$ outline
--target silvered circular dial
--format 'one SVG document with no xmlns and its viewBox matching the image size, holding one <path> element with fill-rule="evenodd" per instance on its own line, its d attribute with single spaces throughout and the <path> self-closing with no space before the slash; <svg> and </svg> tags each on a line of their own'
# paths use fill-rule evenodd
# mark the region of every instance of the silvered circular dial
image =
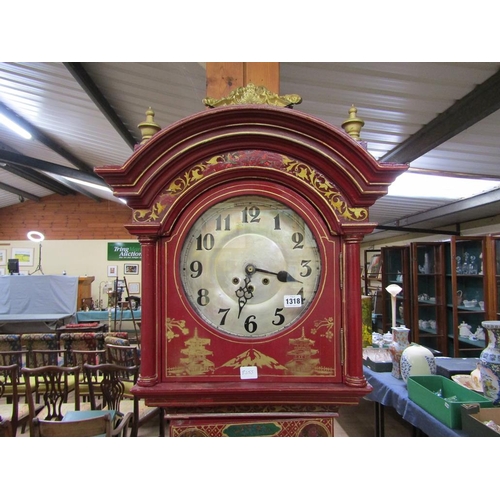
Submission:
<svg viewBox="0 0 500 500">
<path fill-rule="evenodd" d="M 181 251 L 180 272 L 183 289 L 191 305 L 202 320 L 221 332 L 238 337 L 266 337 L 282 330 L 297 321 L 305 312 L 312 302 L 319 285 L 321 270 L 321 259 L 317 243 L 306 221 L 296 212 L 284 204 L 265 196 L 239 196 L 217 203 L 204 212 L 192 225 L 186 237 Z"/>
</svg>

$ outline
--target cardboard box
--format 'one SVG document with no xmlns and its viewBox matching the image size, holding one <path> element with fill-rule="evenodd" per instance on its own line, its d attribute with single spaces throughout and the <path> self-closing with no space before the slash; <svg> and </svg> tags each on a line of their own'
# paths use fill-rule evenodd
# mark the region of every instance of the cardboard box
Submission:
<svg viewBox="0 0 500 500">
<path fill-rule="evenodd" d="M 469 436 L 476 437 L 500 437 L 500 433 L 489 427 L 484 423 L 486 422 L 492 421 L 500 427 L 500 408 L 482 408 L 477 404 L 467 404 L 461 406 L 462 422 L 462 430 L 466 432 Z"/>
<path fill-rule="evenodd" d="M 408 378 L 407 385 L 409 399 L 417 404 L 441 422 L 450 428 L 455 429 L 462 429 L 461 410 L 461 405 L 468 403 L 476 403 L 482 407 L 493 407 L 492 401 L 481 395 L 462 386 L 447 378 L 440 375 L 432 375 L 428 376 L 413 376 Z"/>
<path fill-rule="evenodd" d="M 474 370 L 475 370 L 479 361 L 479 358 L 461 358 L 439 357 L 435 357 L 436 365 L 436 374 L 441 375 L 445 377 L 450 378 L 454 375 L 463 374 L 470 374 Z"/>
<path fill-rule="evenodd" d="M 371 369 L 372 371 L 377 372 L 391 372 L 392 370 L 392 365 L 393 367 L 392 361 L 390 362 L 378 362 L 374 361 L 368 357 L 369 358 L 363 359 L 363 365 Z"/>
<path fill-rule="evenodd" d="M 393 364 L 388 350 L 387 348 L 368 347 L 363 349 L 363 365 L 369 368 L 375 372 L 391 372 Z M 381 362 L 380 358 L 384 359 Z M 383 353 L 383 356 L 379 355 Z"/>
</svg>

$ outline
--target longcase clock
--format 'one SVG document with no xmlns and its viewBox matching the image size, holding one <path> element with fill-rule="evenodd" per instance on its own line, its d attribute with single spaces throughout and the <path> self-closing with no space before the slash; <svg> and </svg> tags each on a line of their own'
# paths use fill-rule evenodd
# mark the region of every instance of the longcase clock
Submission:
<svg viewBox="0 0 500 500">
<path fill-rule="evenodd" d="M 236 104 L 203 111 L 156 133 L 149 141 L 139 147 L 124 165 L 95 169 L 132 208 L 133 218 L 127 229 L 142 243 L 142 357 L 140 378 L 133 391 L 150 405 L 164 407 L 169 417 L 197 415 L 220 417 L 278 414 L 296 416 L 337 412 L 342 404 L 354 404 L 370 390 L 362 372 L 360 247 L 363 236 L 373 230 L 375 224 L 368 222 L 369 207 L 387 192 L 388 185 L 408 166 L 378 163 L 359 143 L 342 130 L 294 109 L 262 104 Z"/>
</svg>

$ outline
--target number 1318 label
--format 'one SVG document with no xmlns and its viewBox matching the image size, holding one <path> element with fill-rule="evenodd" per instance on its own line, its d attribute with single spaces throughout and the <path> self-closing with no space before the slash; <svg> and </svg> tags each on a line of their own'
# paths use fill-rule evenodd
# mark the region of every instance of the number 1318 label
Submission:
<svg viewBox="0 0 500 500">
<path fill-rule="evenodd" d="M 301 307 L 302 305 L 302 300 L 303 300 L 301 295 L 285 295 L 284 298 L 284 307 Z"/>
</svg>

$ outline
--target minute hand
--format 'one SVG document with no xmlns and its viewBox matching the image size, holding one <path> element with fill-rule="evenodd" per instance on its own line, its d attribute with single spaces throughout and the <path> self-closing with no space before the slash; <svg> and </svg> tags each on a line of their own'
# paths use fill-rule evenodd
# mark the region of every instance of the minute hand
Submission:
<svg viewBox="0 0 500 500">
<path fill-rule="evenodd" d="M 269 274 L 277 276 L 278 281 L 283 282 L 295 282 L 302 283 L 301 281 L 297 280 L 291 276 L 288 272 L 284 271 L 274 272 L 258 268 L 255 268 L 255 271 L 267 274 Z"/>
</svg>

